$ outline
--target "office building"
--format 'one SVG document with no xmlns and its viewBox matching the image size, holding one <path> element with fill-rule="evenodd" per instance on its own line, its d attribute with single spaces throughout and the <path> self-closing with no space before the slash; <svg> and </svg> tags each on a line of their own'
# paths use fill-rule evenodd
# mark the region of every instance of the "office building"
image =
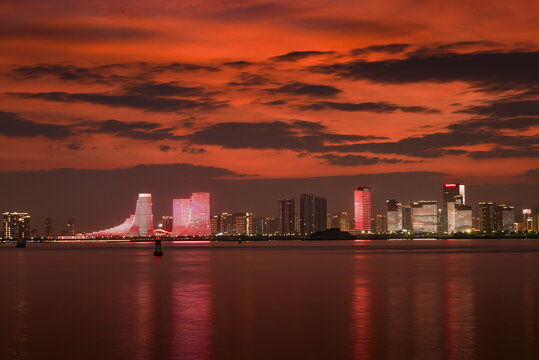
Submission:
<svg viewBox="0 0 539 360">
<path fill-rule="evenodd" d="M 354 229 L 362 231 L 369 231 L 372 229 L 371 224 L 371 191 L 370 187 L 358 186 L 354 192 Z"/>
<path fill-rule="evenodd" d="M 245 213 L 237 213 L 233 214 L 234 230 L 234 235 L 245 235 L 249 236 L 253 235 L 253 215 L 249 211 Z"/>
<path fill-rule="evenodd" d="M 313 194 L 300 194 L 300 222 L 299 233 L 302 235 L 309 235 L 314 232 L 315 227 L 314 226 L 314 218 L 315 214 L 314 205 L 314 198 Z"/>
<path fill-rule="evenodd" d="M 217 235 L 219 232 L 220 234 L 220 216 L 218 215 L 212 215 L 210 219 L 210 230 L 212 235 Z"/>
<path fill-rule="evenodd" d="M 375 229 L 376 233 L 386 233 L 387 231 L 387 216 L 384 214 L 377 214 L 375 220 Z"/>
<path fill-rule="evenodd" d="M 437 232 L 437 222 L 438 216 L 437 201 L 429 201 L 421 200 L 412 204 L 412 231 L 421 233 L 430 232 Z"/>
<path fill-rule="evenodd" d="M 456 214 L 455 205 L 460 202 L 461 205 L 465 203 L 465 186 L 457 183 L 447 183 L 443 185 L 443 201 L 440 216 L 440 230 L 443 232 L 455 232 L 455 222 Z M 456 197 L 460 197 L 459 201 Z"/>
<path fill-rule="evenodd" d="M 523 212 L 523 230 L 526 231 L 533 231 L 537 230 L 536 219 L 533 215 L 532 210 L 530 209 L 523 209 L 522 214 Z"/>
<path fill-rule="evenodd" d="M 454 205 L 455 212 L 454 219 L 455 217 L 454 223 L 454 227 L 452 232 L 471 232 L 473 227 L 472 212 L 472 207 L 468 205 L 458 203 Z"/>
<path fill-rule="evenodd" d="M 28 213 L 20 212 L 3 212 L 3 239 L 26 239 L 30 238 L 30 216 Z"/>
<path fill-rule="evenodd" d="M 171 232 L 173 227 L 173 217 L 171 216 L 162 216 L 162 220 L 161 225 L 162 225 L 162 229 L 168 232 Z"/>
<path fill-rule="evenodd" d="M 76 228 L 75 219 L 73 218 L 69 218 L 67 222 L 66 226 L 63 232 L 63 235 L 71 236 L 75 236 L 77 232 L 76 233 Z"/>
<path fill-rule="evenodd" d="M 211 234 L 210 221 L 210 194 L 206 192 L 200 192 L 196 193 L 193 193 L 189 199 L 173 199 L 173 221 L 172 236 L 202 236 Z"/>
<path fill-rule="evenodd" d="M 282 199 L 278 201 L 278 230 L 280 234 L 285 235 L 295 234 L 295 204 L 294 199 Z"/>
<path fill-rule="evenodd" d="M 387 207 L 387 232 L 398 232 L 403 230 L 403 217 L 402 204 L 393 199 L 386 201 Z"/>
<path fill-rule="evenodd" d="M 515 231 L 515 229 L 514 222 L 515 224 L 514 208 L 513 206 L 501 205 L 500 205 L 502 213 L 502 231 L 506 231 L 511 232 Z"/>
<path fill-rule="evenodd" d="M 501 230 L 501 220 L 499 208 L 497 204 L 493 202 L 479 202 L 480 222 L 480 230 L 484 232 L 493 232 Z"/>
<path fill-rule="evenodd" d="M 402 230 L 405 231 L 412 231 L 412 210 L 411 205 L 403 205 L 401 206 L 402 210 Z"/>
<path fill-rule="evenodd" d="M 327 199 L 322 197 L 314 197 L 314 231 L 323 231 L 327 230 Z"/>
</svg>

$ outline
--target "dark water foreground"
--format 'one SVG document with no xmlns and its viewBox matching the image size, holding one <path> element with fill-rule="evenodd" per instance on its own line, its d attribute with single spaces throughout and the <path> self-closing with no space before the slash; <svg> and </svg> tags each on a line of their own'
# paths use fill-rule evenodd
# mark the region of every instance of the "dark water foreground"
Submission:
<svg viewBox="0 0 539 360">
<path fill-rule="evenodd" d="M 26 250 L 0 244 L 0 359 L 476 359 L 539 359 L 539 240 L 392 241 L 298 242 L 164 244 L 165 255 L 159 260 L 153 257 L 151 244 L 28 244 Z"/>
</svg>

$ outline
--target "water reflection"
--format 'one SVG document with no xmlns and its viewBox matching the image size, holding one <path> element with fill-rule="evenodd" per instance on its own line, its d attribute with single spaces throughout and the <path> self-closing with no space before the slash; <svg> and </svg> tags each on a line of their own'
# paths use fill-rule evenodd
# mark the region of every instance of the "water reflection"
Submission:
<svg viewBox="0 0 539 360">
<path fill-rule="evenodd" d="M 379 358 L 399 359 L 403 358 L 422 359 L 468 359 L 474 357 L 475 315 L 474 289 L 471 274 L 471 255 L 439 254 L 404 254 L 360 254 L 355 256 L 355 277 L 352 302 L 354 350 L 355 357 L 364 359 Z"/>
</svg>

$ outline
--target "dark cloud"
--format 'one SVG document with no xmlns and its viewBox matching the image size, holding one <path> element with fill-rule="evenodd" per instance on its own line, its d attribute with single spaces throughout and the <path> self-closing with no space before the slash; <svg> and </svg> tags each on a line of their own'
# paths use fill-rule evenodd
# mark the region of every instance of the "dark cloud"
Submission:
<svg viewBox="0 0 539 360">
<path fill-rule="evenodd" d="M 391 43 L 393 44 L 373 45 L 361 48 L 358 48 L 351 50 L 351 54 L 355 56 L 367 54 L 375 52 L 387 53 L 388 54 L 394 54 L 401 53 L 408 49 L 412 45 L 401 43 Z"/>
<path fill-rule="evenodd" d="M 448 125 L 448 129 L 458 131 L 475 131 L 478 129 L 505 130 L 527 130 L 532 127 L 539 126 L 539 117 L 517 117 L 513 118 L 504 119 L 494 118 L 490 118 L 472 119 Z"/>
<path fill-rule="evenodd" d="M 159 145 L 159 151 L 163 152 L 167 152 L 172 149 L 171 148 L 171 147 L 167 145 Z"/>
<path fill-rule="evenodd" d="M 186 110 L 211 110 L 228 106 L 226 102 L 221 102 L 207 99 L 201 100 L 193 100 L 170 98 L 131 94 L 83 93 L 48 92 L 46 93 L 9 93 L 11 95 L 27 99 L 38 99 L 42 100 L 68 103 L 83 102 L 109 106 L 114 107 L 126 107 L 149 112 L 180 112 Z"/>
<path fill-rule="evenodd" d="M 454 112 L 459 113 L 466 113 L 478 115 L 502 118 L 515 117 L 539 117 L 539 100 L 535 99 L 533 100 L 523 99 L 521 100 L 501 100 L 489 102 L 484 105 L 476 105 Z"/>
<path fill-rule="evenodd" d="M 3 39 L 40 39 L 50 41 L 77 43 L 100 42 L 114 42 L 137 41 L 155 36 L 155 32 L 138 27 L 110 26 L 91 24 L 74 23 L 72 24 L 63 24 L 60 22 L 36 23 L 22 23 L 3 20 L 0 24 L 0 31 Z"/>
<path fill-rule="evenodd" d="M 154 73 L 169 72 L 173 72 L 178 73 L 196 71 L 203 71 L 216 72 L 221 70 L 218 67 L 214 66 L 196 64 L 175 62 L 161 64 L 157 63 L 152 63 L 140 62 L 135 64 L 145 69 L 145 71 Z"/>
<path fill-rule="evenodd" d="M 174 128 L 162 128 L 162 124 L 151 122 L 140 121 L 130 122 L 126 122 L 113 119 L 102 121 L 85 121 L 76 125 L 79 127 L 79 131 L 85 133 L 94 133 L 107 134 L 119 137 L 129 138 L 135 140 L 151 141 L 170 140 L 177 140 L 181 138 L 173 133 Z"/>
<path fill-rule="evenodd" d="M 195 96 L 200 96 L 204 95 L 204 89 L 201 87 L 188 87 L 180 86 L 175 80 L 170 82 L 161 83 L 155 82 L 147 82 L 137 83 L 125 86 L 123 90 L 128 94 L 159 97 L 180 96 L 192 97 Z"/>
<path fill-rule="evenodd" d="M 263 105 L 272 106 L 280 106 L 285 105 L 289 102 L 286 100 L 274 100 L 276 101 L 260 102 L 256 102 Z"/>
<path fill-rule="evenodd" d="M 460 54 L 454 53 L 425 56 L 413 56 L 403 59 L 396 59 L 377 61 L 356 60 L 348 62 L 319 66 L 311 66 L 312 71 L 338 75 L 338 76 L 357 80 L 367 80 L 375 83 L 396 84 L 427 82 L 442 82 L 461 81 L 466 82 L 475 87 L 479 87 L 488 90 L 504 90 L 516 88 L 520 89 L 537 87 L 539 80 L 539 72 L 536 67 L 539 62 L 539 52 L 476 52 Z"/>
<path fill-rule="evenodd" d="M 41 136 L 52 139 L 65 139 L 71 135 L 71 130 L 69 126 L 63 125 L 40 123 L 25 119 L 16 113 L 0 111 L 0 134 L 13 137 L 32 137 Z"/>
<path fill-rule="evenodd" d="M 370 102 L 356 103 L 340 102 L 320 101 L 307 104 L 297 105 L 296 107 L 301 110 L 311 110 L 316 111 L 329 109 L 334 110 L 354 112 L 361 111 L 384 113 L 390 113 L 398 110 L 411 113 L 425 113 L 427 114 L 440 113 L 440 111 L 436 109 L 432 109 L 421 106 L 401 106 L 385 102 Z"/>
<path fill-rule="evenodd" d="M 97 67 L 91 68 L 72 65 L 60 64 L 35 64 L 37 65 L 24 66 L 20 66 L 13 69 L 11 73 L 16 76 L 26 79 L 35 79 L 43 77 L 52 76 L 59 80 L 70 81 L 76 81 L 90 83 L 111 84 L 114 80 L 118 81 L 122 77 L 110 75 L 106 69 Z"/>
<path fill-rule="evenodd" d="M 75 151 L 79 151 L 83 150 L 83 147 L 81 143 L 69 143 L 71 144 L 67 144 L 66 147 L 67 149 Z"/>
<path fill-rule="evenodd" d="M 475 158 L 500 157 L 535 157 L 532 147 L 539 143 L 539 136 L 518 136 L 504 135 L 494 131 L 476 129 L 472 131 L 453 130 L 405 138 L 398 141 L 386 142 L 375 142 L 355 144 L 340 144 L 327 146 L 327 151 L 350 153 L 356 152 L 369 152 L 381 154 L 397 154 L 423 158 L 436 158 L 449 155 L 463 155 L 467 154 Z M 473 145 L 493 145 L 493 151 L 478 151 L 472 152 L 462 149 L 454 149 L 460 147 L 470 146 Z"/>
<path fill-rule="evenodd" d="M 316 157 L 323 160 L 328 164 L 339 166 L 348 166 L 369 165 L 373 165 L 383 163 L 388 163 L 392 164 L 404 162 L 408 163 L 411 162 L 418 162 L 416 161 L 412 161 L 396 159 L 388 159 L 376 157 L 370 157 L 362 155 L 345 155 L 325 154 Z"/>
<path fill-rule="evenodd" d="M 503 44 L 495 42 L 483 40 L 477 41 L 465 41 L 446 43 L 433 43 L 421 46 L 409 53 L 409 55 L 434 55 L 442 53 L 458 52 L 459 51 L 470 49 L 470 48 L 475 49 L 479 47 L 487 48 L 491 48 L 502 47 Z"/>
<path fill-rule="evenodd" d="M 223 63 L 223 65 L 232 67 L 237 68 L 243 68 L 254 64 L 253 62 L 245 61 L 239 60 L 241 61 L 235 61 L 227 62 Z"/>
<path fill-rule="evenodd" d="M 539 168 L 535 169 L 533 169 L 529 170 L 522 174 L 518 175 L 518 177 L 523 177 L 535 180 L 535 182 L 539 182 Z"/>
<path fill-rule="evenodd" d="M 336 53 L 333 51 L 293 51 L 288 53 L 270 58 L 270 60 L 280 62 L 292 62 L 300 60 L 306 58 L 315 56 L 326 55 L 330 55 Z"/>
<path fill-rule="evenodd" d="M 279 121 L 246 123 L 236 122 L 229 122 L 210 125 L 184 137 L 195 145 L 218 145 L 225 148 L 236 149 L 248 148 L 255 149 L 283 149 L 299 151 L 324 152 L 328 143 L 337 144 L 350 141 L 360 141 L 378 138 L 373 136 L 351 135 L 332 134 L 328 132 L 325 126 L 319 123 L 299 120 L 294 120 L 290 122 Z"/>
<path fill-rule="evenodd" d="M 266 89 L 267 92 L 273 94 L 303 95 L 311 97 L 333 97 L 342 92 L 343 91 L 332 86 L 326 85 L 309 84 L 300 82 L 293 82 L 281 86 L 277 88 Z"/>
<path fill-rule="evenodd" d="M 525 146 L 518 146 L 514 148 L 504 148 L 496 147 L 487 151 L 472 151 L 468 152 L 469 157 L 476 159 L 506 158 L 539 158 L 539 148 L 532 148 Z M 539 138 L 536 138 L 537 143 L 539 143 Z"/>
<path fill-rule="evenodd" d="M 268 76 L 264 75 L 250 73 L 246 72 L 242 72 L 242 73 L 238 75 L 236 81 L 229 82 L 227 85 L 232 86 L 255 86 L 267 84 L 270 81 Z"/>
</svg>

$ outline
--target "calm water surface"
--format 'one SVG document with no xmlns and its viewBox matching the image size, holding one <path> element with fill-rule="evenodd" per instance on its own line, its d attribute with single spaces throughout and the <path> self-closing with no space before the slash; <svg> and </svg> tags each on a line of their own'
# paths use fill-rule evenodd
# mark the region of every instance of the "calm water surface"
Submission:
<svg viewBox="0 0 539 360">
<path fill-rule="evenodd" d="M 148 244 L 29 244 L 26 249 L 16 249 L 11 245 L 0 245 L 0 359 L 476 359 L 539 359 L 539 240 L 461 240 L 457 241 L 383 241 L 222 243 L 165 244 L 165 256 L 159 260 L 152 255 L 152 246 Z"/>
</svg>

